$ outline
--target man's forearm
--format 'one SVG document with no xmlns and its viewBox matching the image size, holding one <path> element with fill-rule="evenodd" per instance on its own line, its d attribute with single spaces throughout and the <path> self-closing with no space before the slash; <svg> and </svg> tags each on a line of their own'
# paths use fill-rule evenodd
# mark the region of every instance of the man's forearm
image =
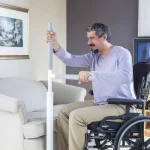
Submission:
<svg viewBox="0 0 150 150">
<path fill-rule="evenodd" d="M 54 41 L 53 44 L 53 49 L 55 52 L 55 53 L 59 50 L 60 46 L 58 42 L 56 41 Z"/>
</svg>

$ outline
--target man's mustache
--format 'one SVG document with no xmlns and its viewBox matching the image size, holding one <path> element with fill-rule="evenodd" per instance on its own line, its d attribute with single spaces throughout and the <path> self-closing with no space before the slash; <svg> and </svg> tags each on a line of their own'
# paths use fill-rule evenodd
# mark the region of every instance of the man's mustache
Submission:
<svg viewBox="0 0 150 150">
<path fill-rule="evenodd" d="M 91 49 L 92 52 L 94 53 L 98 53 L 99 52 L 97 48 L 96 50 Z M 89 46 L 95 46 L 95 44 L 89 44 Z"/>
<path fill-rule="evenodd" d="M 89 46 L 95 46 L 95 44 L 89 44 Z"/>
</svg>

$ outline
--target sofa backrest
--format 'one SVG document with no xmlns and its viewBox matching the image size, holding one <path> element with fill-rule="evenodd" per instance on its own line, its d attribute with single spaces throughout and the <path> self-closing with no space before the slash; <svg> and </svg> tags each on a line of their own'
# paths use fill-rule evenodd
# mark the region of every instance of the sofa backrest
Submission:
<svg viewBox="0 0 150 150">
<path fill-rule="evenodd" d="M 0 81 L 0 94 L 1 94 L 13 97 L 18 99 L 24 102 L 26 107 L 26 111 L 27 113 L 30 112 L 35 111 L 37 110 L 46 108 L 46 94 L 47 90 L 45 86 L 40 82 L 32 80 L 19 78 L 13 77 L 10 77 L 6 78 L 1 78 Z"/>
</svg>

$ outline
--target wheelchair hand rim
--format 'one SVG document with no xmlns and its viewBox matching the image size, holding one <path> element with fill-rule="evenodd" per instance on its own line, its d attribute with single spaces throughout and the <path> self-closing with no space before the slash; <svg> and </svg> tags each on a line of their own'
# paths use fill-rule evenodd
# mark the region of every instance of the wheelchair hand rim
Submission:
<svg viewBox="0 0 150 150">
<path fill-rule="evenodd" d="M 150 122 L 150 116 L 148 120 L 148 117 L 147 119 L 145 118 L 144 120 L 144 118 L 140 120 L 138 120 L 134 122 L 127 126 L 126 130 L 125 128 L 124 130 L 120 136 L 119 141 L 118 139 L 118 143 L 117 150 L 119 150 L 119 144 L 121 141 L 121 140 L 126 132 L 127 130 L 128 132 L 128 128 L 129 129 L 133 126 L 138 123 L 145 122 Z M 144 130 L 144 129 L 143 128 L 143 130 Z"/>
</svg>

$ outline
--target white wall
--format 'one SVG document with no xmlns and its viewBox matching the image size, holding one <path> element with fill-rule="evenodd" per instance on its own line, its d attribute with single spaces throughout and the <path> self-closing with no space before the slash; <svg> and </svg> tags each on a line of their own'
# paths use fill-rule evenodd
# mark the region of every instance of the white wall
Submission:
<svg viewBox="0 0 150 150">
<path fill-rule="evenodd" d="M 40 80 L 46 80 L 47 78 L 48 62 L 48 50 L 47 45 L 45 41 L 45 34 L 48 27 L 48 22 L 50 21 L 54 22 L 54 29 L 57 33 L 57 38 L 59 42 L 62 46 L 64 48 L 66 48 L 66 0 L 45 0 L 41 1 L 35 0 L 0 0 L 0 3 L 3 3 L 11 5 L 25 8 L 29 9 L 29 43 L 30 59 L 24 60 L 26 59 L 18 60 L 0 60 L 0 77 L 17 76 L 25 78 Z M 57 58 L 54 55 L 53 60 L 53 72 L 56 73 L 64 73 L 66 72 L 66 68 L 64 64 Z M 56 80 L 60 82 L 64 82 L 65 81 L 60 80 Z"/>
</svg>

